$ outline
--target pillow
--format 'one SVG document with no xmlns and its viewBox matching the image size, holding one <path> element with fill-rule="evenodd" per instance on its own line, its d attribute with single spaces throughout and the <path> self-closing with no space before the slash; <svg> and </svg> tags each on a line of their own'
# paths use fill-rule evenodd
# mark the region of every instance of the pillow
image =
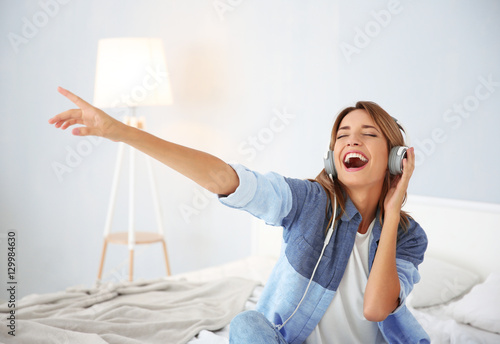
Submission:
<svg viewBox="0 0 500 344">
<path fill-rule="evenodd" d="M 470 271 L 439 259 L 430 257 L 426 257 L 423 263 L 419 266 L 419 270 L 421 278 L 420 282 L 415 284 L 414 288 L 408 299 L 408 304 L 415 308 L 432 306 L 446 303 L 464 294 L 480 281 L 480 277 L 476 274 Z"/>
<path fill-rule="evenodd" d="M 485 281 L 485 282 L 477 285 L 467 294 L 461 299 L 449 305 L 449 314 L 458 322 L 469 324 L 480 329 L 500 334 L 500 273 L 491 273 Z"/>
</svg>

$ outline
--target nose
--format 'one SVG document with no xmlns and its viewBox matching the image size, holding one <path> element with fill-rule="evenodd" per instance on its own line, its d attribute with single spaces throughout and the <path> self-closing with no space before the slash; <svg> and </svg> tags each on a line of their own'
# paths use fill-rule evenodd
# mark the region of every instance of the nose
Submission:
<svg viewBox="0 0 500 344">
<path fill-rule="evenodd" d="M 360 141 L 357 136 L 358 135 L 350 135 L 348 139 L 347 144 L 349 146 L 358 146 L 360 145 Z"/>
</svg>

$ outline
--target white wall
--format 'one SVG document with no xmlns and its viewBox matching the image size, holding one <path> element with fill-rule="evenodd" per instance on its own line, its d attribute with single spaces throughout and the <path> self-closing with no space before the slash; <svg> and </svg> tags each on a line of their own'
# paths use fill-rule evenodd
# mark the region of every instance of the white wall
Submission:
<svg viewBox="0 0 500 344">
<path fill-rule="evenodd" d="M 77 138 L 48 126 L 47 119 L 73 106 L 55 91 L 59 84 L 92 101 L 97 43 L 100 38 L 128 36 L 158 36 L 164 41 L 174 100 L 173 106 L 138 110 L 140 115 L 147 115 L 149 131 L 166 139 L 210 152 L 228 161 L 238 161 L 260 171 L 274 170 L 290 177 L 309 178 L 319 173 L 333 120 L 340 109 L 360 99 L 375 101 L 404 123 L 419 154 L 419 165 L 409 190 L 413 194 L 500 203 L 500 163 L 493 152 L 498 145 L 500 90 L 500 22 L 500 4 L 495 1 L 329 1 L 196 1 L 132 1 L 24 0 L 0 3 L 1 52 L 0 59 L 0 109 L 4 121 L 0 127 L 0 162 L 0 231 L 18 230 L 19 295 L 59 290 L 74 284 L 92 284 L 96 277 L 102 242 L 103 227 L 117 147 L 116 143 Z M 172 268 L 175 274 L 244 257 L 250 252 L 250 216 L 219 205 L 215 199 L 206 197 L 196 185 L 155 162 Z M 154 278 L 164 274 L 160 246 L 138 247 L 135 278 Z M 138 171 L 139 179 L 137 226 L 140 230 L 154 229 L 154 220 L 143 163 Z M 104 279 L 117 280 L 126 274 L 127 248 L 113 245 L 108 250 Z M 68 151 L 92 147 L 90 154 L 72 162 L 71 172 L 55 173 L 54 164 L 67 165 Z M 126 185 L 122 185 L 114 230 L 126 228 Z M 279 127 L 270 124 L 274 118 L 284 118 Z M 195 209 L 189 217 L 180 210 Z M 466 109 L 460 116 L 457 105 Z"/>
</svg>

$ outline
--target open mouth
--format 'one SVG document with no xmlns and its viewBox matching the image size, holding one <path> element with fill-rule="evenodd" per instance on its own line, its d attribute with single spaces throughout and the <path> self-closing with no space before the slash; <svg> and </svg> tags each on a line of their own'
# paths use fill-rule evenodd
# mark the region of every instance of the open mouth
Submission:
<svg viewBox="0 0 500 344">
<path fill-rule="evenodd" d="M 349 152 L 351 153 L 346 154 L 343 161 L 346 168 L 346 169 L 350 170 L 355 169 L 359 169 L 365 166 L 368 162 L 368 158 L 362 154 L 354 152 Z"/>
</svg>

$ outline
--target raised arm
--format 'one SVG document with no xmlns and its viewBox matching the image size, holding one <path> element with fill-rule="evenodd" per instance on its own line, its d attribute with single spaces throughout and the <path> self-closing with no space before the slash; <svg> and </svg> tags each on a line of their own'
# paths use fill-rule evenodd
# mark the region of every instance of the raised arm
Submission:
<svg viewBox="0 0 500 344">
<path fill-rule="evenodd" d="M 235 171 L 226 163 L 213 155 L 163 140 L 139 129 L 127 125 L 113 118 L 69 91 L 59 87 L 58 91 L 76 105 L 79 109 L 73 109 L 60 113 L 49 120 L 49 124 L 54 124 L 56 128 L 66 129 L 71 126 L 77 124 L 83 125 L 72 130 L 73 135 L 82 136 L 100 136 L 115 141 L 123 142 L 145 153 L 194 181 L 211 192 L 222 195 L 228 195 L 234 192 L 240 183 Z"/>
</svg>

